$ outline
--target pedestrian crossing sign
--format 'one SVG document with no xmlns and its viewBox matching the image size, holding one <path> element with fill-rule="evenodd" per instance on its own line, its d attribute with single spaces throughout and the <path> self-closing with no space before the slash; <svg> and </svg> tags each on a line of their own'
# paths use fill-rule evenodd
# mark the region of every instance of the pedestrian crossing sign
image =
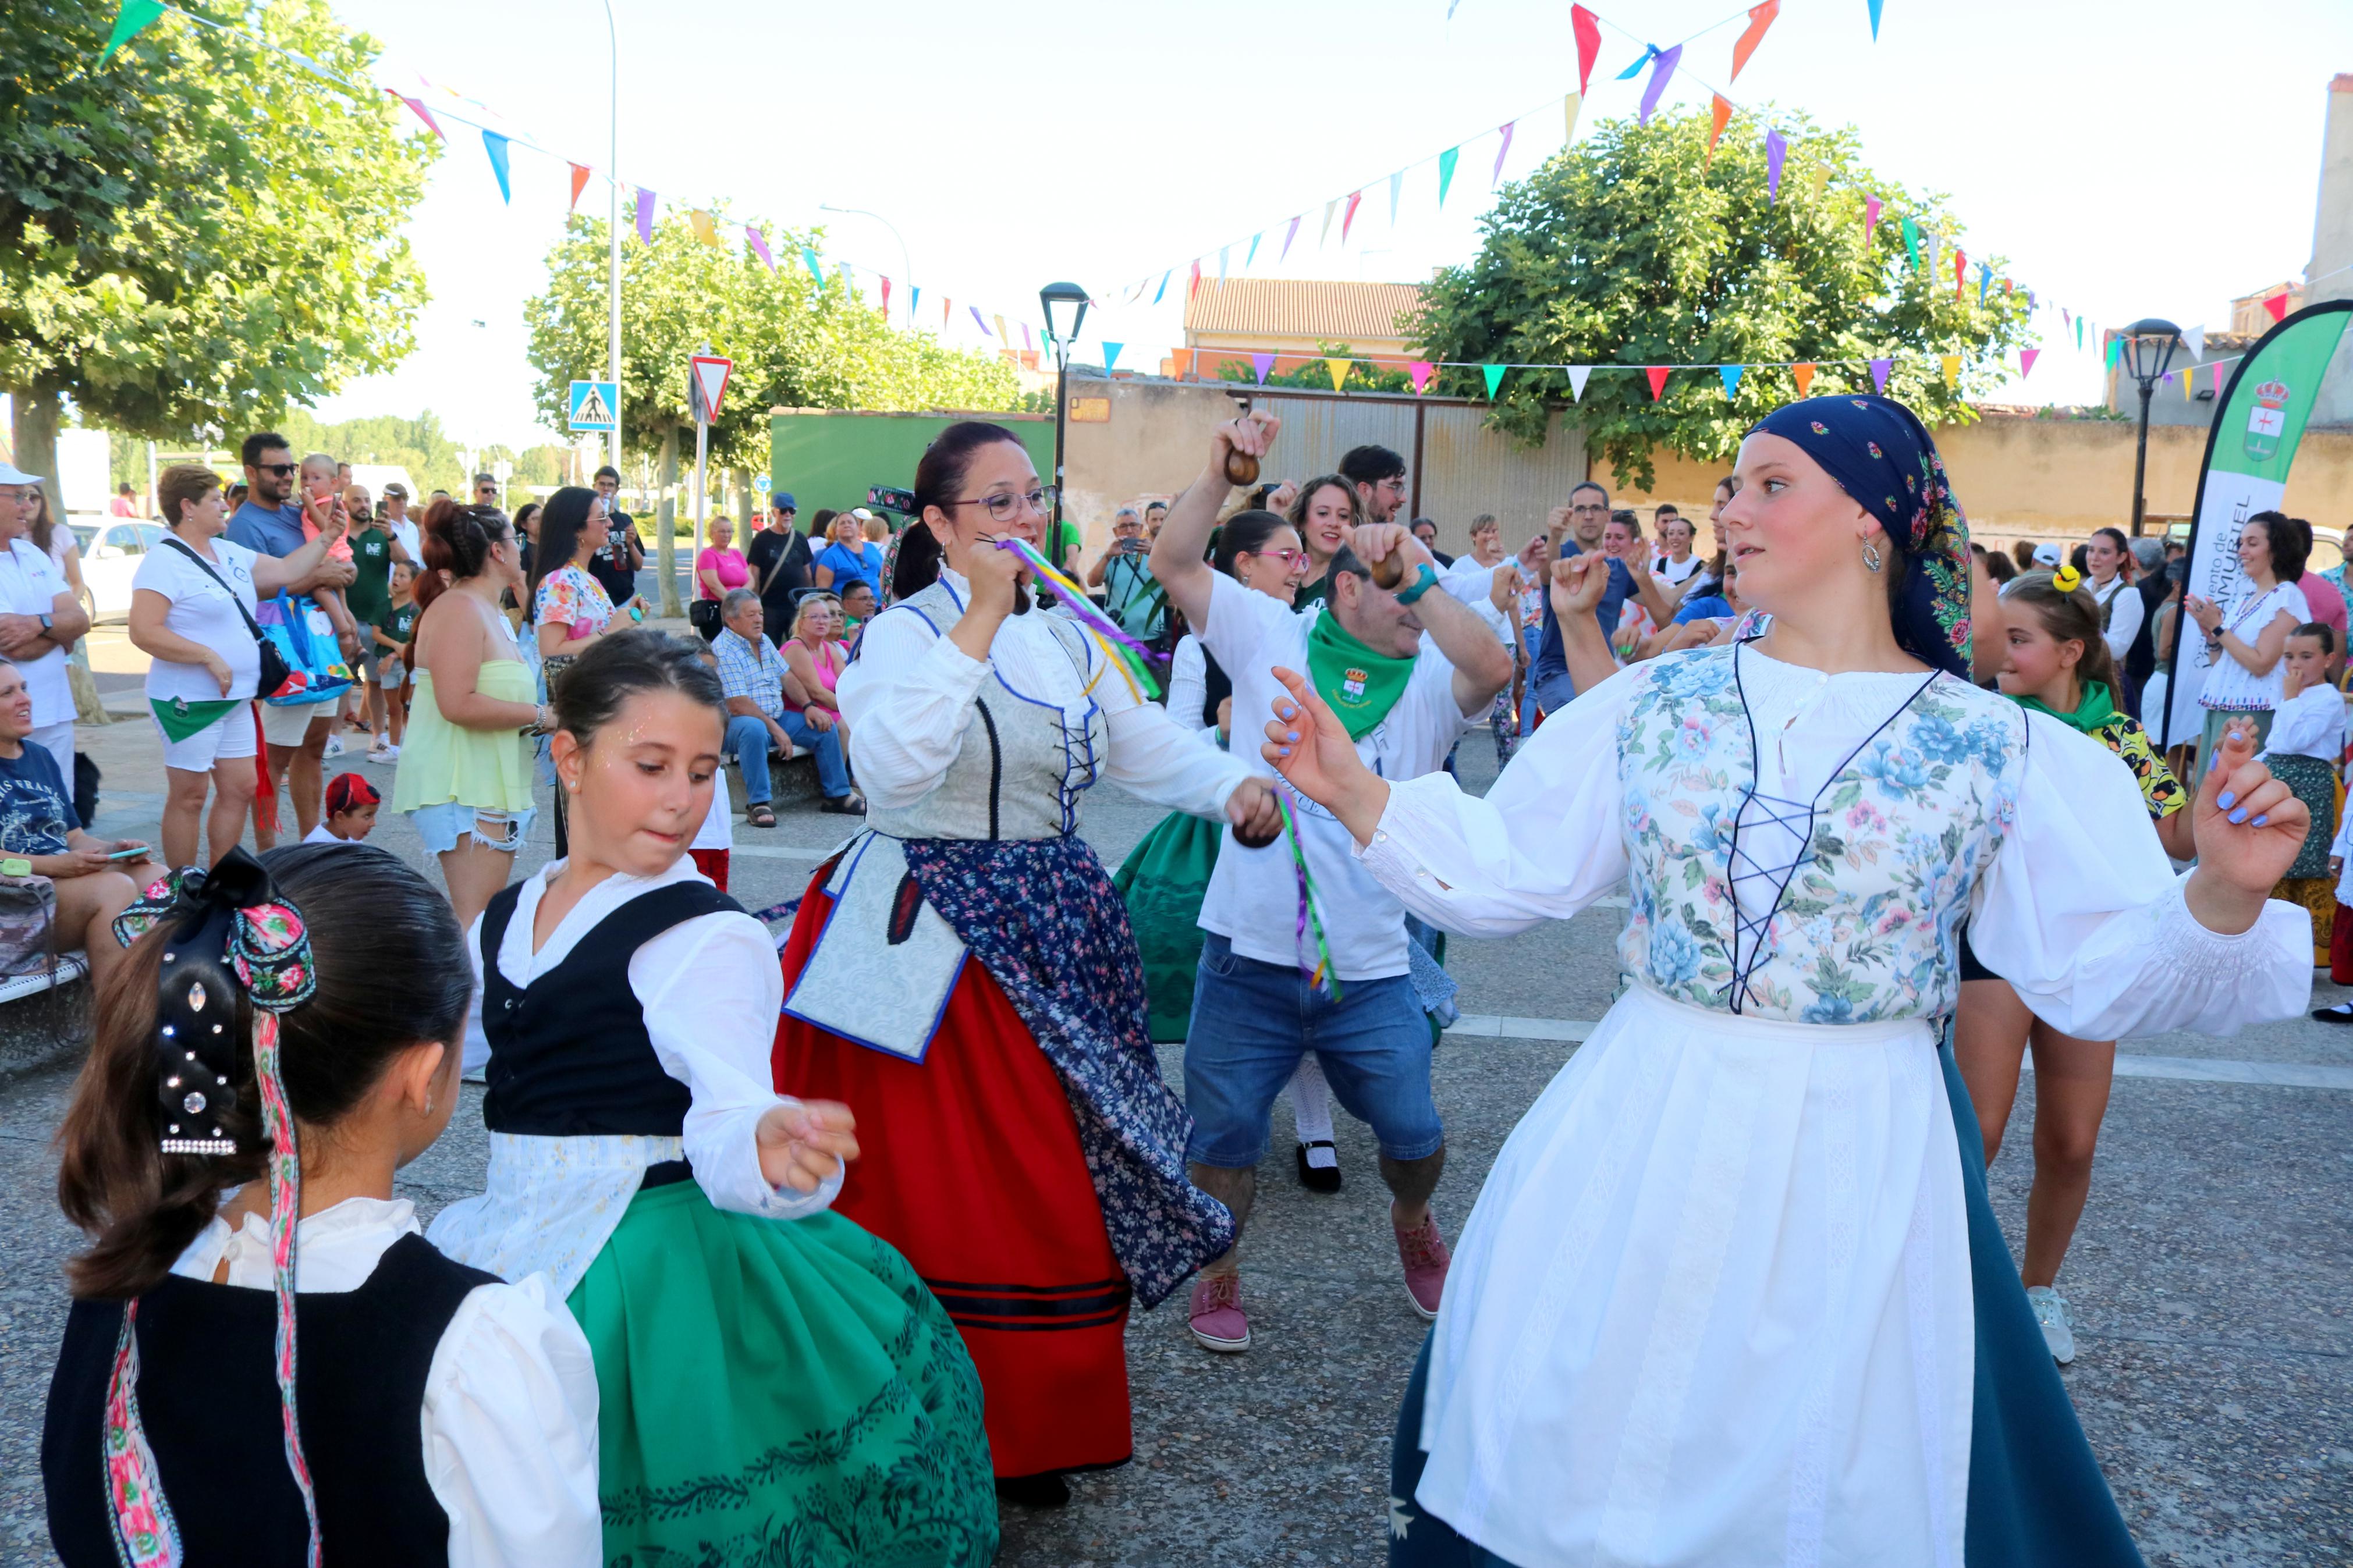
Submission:
<svg viewBox="0 0 2353 1568">
<path fill-rule="evenodd" d="M 569 426 L 572 431 L 610 432 L 616 427 L 617 405 L 617 383 L 609 381 L 575 380 L 570 383 Z"/>
</svg>

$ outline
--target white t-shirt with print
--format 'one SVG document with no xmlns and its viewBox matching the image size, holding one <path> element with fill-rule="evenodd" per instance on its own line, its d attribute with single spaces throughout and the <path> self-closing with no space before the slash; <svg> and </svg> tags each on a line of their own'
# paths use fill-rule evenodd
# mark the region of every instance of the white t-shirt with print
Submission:
<svg viewBox="0 0 2353 1568">
<path fill-rule="evenodd" d="M 132 578 L 132 589 L 153 591 L 171 601 L 164 627 L 179 637 L 220 653 L 230 668 L 233 681 L 226 695 L 204 666 L 155 659 L 150 665 L 144 690 L 151 700 L 214 700 L 253 697 L 259 676 L 259 651 L 244 616 L 222 586 L 171 542 L 160 542 L 145 553 Z M 232 587 L 248 615 L 257 605 L 251 567 L 257 552 L 223 537 L 210 540 L 214 572 Z"/>
<path fill-rule="evenodd" d="M 69 584 L 54 558 L 25 537 L 10 540 L 6 553 L 0 556 L 0 612 L 34 616 L 52 615 L 58 595 L 69 593 Z M 53 645 L 37 658 L 17 661 L 33 702 L 32 725 L 37 729 L 74 721 L 77 712 L 67 672 L 68 654 Z"/>
<path fill-rule="evenodd" d="M 1403 906 L 1358 863 L 1351 834 L 1324 808 L 1294 794 L 1289 797 L 1338 976 L 1344 982 L 1402 975 L 1409 970 Z M 1238 738 L 1261 735 L 1277 697 L 1288 695 L 1271 673 L 1276 665 L 1307 675 L 1307 633 L 1320 606 L 1297 615 L 1281 602 L 1219 574 L 1215 576 L 1202 643 L 1233 679 L 1233 731 Z M 1198 921 L 1202 929 L 1226 937 L 1240 956 L 1287 966 L 1299 963 L 1297 884 L 1290 844 L 1282 838 L 1258 850 L 1240 846 L 1229 825 Z M 1381 723 L 1357 742 L 1357 754 L 1386 779 L 1403 780 L 1439 771 L 1456 741 L 1489 711 L 1483 701 L 1475 715 L 1462 714 L 1452 694 L 1453 666 L 1426 635 L 1415 668 L 1396 704 Z M 1255 741 L 1237 741 L 1232 752 L 1261 777 L 1273 776 Z"/>
</svg>

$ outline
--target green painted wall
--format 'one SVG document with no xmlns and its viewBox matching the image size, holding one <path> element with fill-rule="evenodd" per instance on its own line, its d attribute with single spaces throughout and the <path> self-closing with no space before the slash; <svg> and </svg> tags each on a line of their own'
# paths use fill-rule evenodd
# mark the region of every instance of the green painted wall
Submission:
<svg viewBox="0 0 2353 1568">
<path fill-rule="evenodd" d="M 846 510 L 865 504 L 869 487 L 878 485 L 912 489 L 916 465 L 926 447 L 940 432 L 966 416 L 941 414 L 899 414 L 812 410 L 772 414 L 771 490 L 794 493 L 802 528 L 818 508 Z M 1032 458 L 1041 479 L 1050 481 L 1054 425 L 1049 416 L 993 414 L 981 416 L 1016 430 Z"/>
</svg>

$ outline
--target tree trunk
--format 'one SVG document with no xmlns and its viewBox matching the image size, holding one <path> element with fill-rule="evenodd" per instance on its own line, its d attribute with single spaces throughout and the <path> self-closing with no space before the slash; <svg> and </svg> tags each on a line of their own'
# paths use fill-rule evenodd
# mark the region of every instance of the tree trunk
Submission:
<svg viewBox="0 0 2353 1568">
<path fill-rule="evenodd" d="M 56 448 L 59 417 L 59 396 L 54 389 L 11 389 L 12 444 L 16 467 L 39 477 L 51 517 L 58 528 L 67 527 L 68 500 L 58 476 Z M 112 721 L 100 700 L 88 661 L 85 639 L 68 664 L 69 683 L 75 700 L 78 723 L 103 724 Z M 104 497 L 84 498 L 89 510 L 103 511 Z"/>
<path fill-rule="evenodd" d="M 730 470 L 731 482 L 734 487 L 734 502 L 738 522 L 738 548 L 746 545 L 754 524 L 754 495 L 749 468 L 737 468 Z"/>
<path fill-rule="evenodd" d="M 680 618 L 685 614 L 679 596 L 676 576 L 675 528 L 679 468 L 679 426 L 672 425 L 664 429 L 660 458 L 659 499 L 657 521 L 657 567 L 659 583 L 659 611 L 664 618 Z"/>
</svg>

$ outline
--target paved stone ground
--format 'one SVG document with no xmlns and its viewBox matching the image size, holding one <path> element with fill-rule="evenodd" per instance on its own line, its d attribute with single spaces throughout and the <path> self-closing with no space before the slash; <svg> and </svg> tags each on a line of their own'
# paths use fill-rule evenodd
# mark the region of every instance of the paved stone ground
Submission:
<svg viewBox="0 0 2353 1568">
<path fill-rule="evenodd" d="M 2353 1557 L 2353 1334 L 2346 1311 L 2353 1245 L 2344 1198 L 2353 1180 L 2353 1089 L 2119 1077 L 2103 1142 L 2092 1201 L 2063 1283 L 2084 1324 L 2068 1386 L 2149 1561 L 2180 1568 L 2340 1563 Z M 1077 1479 L 1074 1504 L 1060 1513 L 1008 1512 L 1001 1563 L 1023 1565 L 1362 1563 L 1382 1559 L 1387 1449 L 1398 1396 L 1422 1329 L 1399 1285 L 1368 1132 L 1342 1117 L 1343 1193 L 1314 1196 L 1291 1179 L 1284 1113 L 1278 1110 L 1278 1152 L 1267 1167 L 1244 1269 L 1257 1346 L 1245 1357 L 1210 1357 L 1187 1338 L 1177 1301 L 1134 1319 L 1129 1333 L 1137 1458 L 1129 1468 Z M 0 1563 L 48 1563 L 37 1462 L 40 1414 L 65 1305 L 58 1268 L 77 1241 L 54 1207 L 49 1140 L 72 1086 L 70 1063 L 0 1082 L 0 1216 L 16 1243 L 0 1255 Z M 1596 1020 L 1614 991 L 1617 909 L 1594 909 L 1566 926 L 1451 949 L 1465 1013 L 1544 1020 Z M 1454 1037 L 1439 1054 L 1435 1076 L 1453 1162 L 1436 1200 L 1450 1234 L 1460 1226 L 1502 1137 L 1575 1047 L 1565 1039 Z M 2341 1085 L 2353 1067 L 2353 1033 L 2300 1021 L 2258 1026 L 2227 1041 L 2174 1036 L 2128 1046 L 2150 1057 L 2302 1065 Z M 749 908 L 793 896 L 841 825 L 800 808 L 768 833 L 738 828 L 734 889 Z M 83 732 L 110 784 L 103 831 L 153 832 L 155 746 L 144 724 Z M 400 1189 L 427 1212 L 480 1186 L 485 1147 L 473 1091 L 445 1139 L 403 1174 Z M 1157 817 L 1151 808 L 1106 786 L 1091 801 L 1088 835 L 1114 864 Z M 2031 1078 L 2007 1156 L 1994 1169 L 1995 1201 L 2014 1238 L 2022 1224 Z M 418 865 L 425 858 L 403 822 L 387 817 L 378 841 Z M 1493 773 L 1483 741 L 1463 755 L 1474 788 Z M 527 866 L 547 854 L 544 826 Z"/>
</svg>

